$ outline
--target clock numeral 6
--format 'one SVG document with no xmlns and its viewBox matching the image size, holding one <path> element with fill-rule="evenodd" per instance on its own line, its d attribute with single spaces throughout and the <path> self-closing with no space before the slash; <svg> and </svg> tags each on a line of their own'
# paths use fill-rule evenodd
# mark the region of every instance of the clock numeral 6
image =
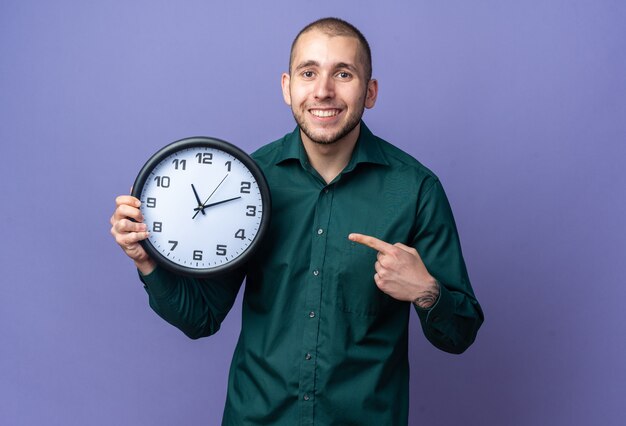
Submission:
<svg viewBox="0 0 626 426">
<path fill-rule="evenodd" d="M 241 184 L 240 193 L 244 193 L 249 194 L 250 192 L 251 184 L 250 182 L 242 181 Z"/>
<path fill-rule="evenodd" d="M 153 222 L 152 232 L 162 232 L 162 222 Z"/>
<path fill-rule="evenodd" d="M 216 247 L 216 255 L 223 256 L 225 256 L 227 253 L 227 245 L 222 245 L 218 244 Z"/>
<path fill-rule="evenodd" d="M 212 164 L 212 160 L 213 154 L 211 153 L 199 153 L 194 156 L 198 159 L 198 164 Z"/>
<path fill-rule="evenodd" d="M 154 180 L 157 182 L 157 187 L 169 188 L 170 186 L 170 177 L 168 176 L 156 176 Z"/>
<path fill-rule="evenodd" d="M 256 216 L 256 206 L 250 205 L 246 206 L 247 209 L 246 216 Z"/>
<path fill-rule="evenodd" d="M 155 208 L 156 206 L 156 198 L 148 197 L 146 201 L 146 207 L 151 208 Z"/>
<path fill-rule="evenodd" d="M 193 260 L 202 260 L 203 252 L 200 250 L 194 250 L 193 255 Z"/>
</svg>

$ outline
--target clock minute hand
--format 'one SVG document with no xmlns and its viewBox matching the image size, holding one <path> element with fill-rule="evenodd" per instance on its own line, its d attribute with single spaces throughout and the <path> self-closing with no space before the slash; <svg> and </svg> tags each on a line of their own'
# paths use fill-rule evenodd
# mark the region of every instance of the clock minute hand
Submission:
<svg viewBox="0 0 626 426">
<path fill-rule="evenodd" d="M 191 184 L 192 189 L 194 193 L 194 195 L 198 204 L 198 207 L 202 207 L 201 208 L 199 211 L 204 215 L 206 215 L 203 205 L 193 184 Z"/>
<path fill-rule="evenodd" d="M 206 208 L 211 207 L 217 205 L 235 200 L 241 198 L 241 196 L 237 196 L 239 197 L 234 197 L 232 198 L 219 201 L 210 204 L 206 204 L 198 207 L 193 210 L 197 211 L 200 211 Z"/>
</svg>

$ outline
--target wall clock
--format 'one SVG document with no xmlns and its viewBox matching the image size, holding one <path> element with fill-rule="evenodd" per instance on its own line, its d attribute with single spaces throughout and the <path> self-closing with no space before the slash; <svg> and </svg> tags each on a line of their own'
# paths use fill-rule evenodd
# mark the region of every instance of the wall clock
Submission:
<svg viewBox="0 0 626 426">
<path fill-rule="evenodd" d="M 150 256 L 160 265 L 178 274 L 202 278 L 225 272 L 243 265 L 254 254 L 269 226 L 271 203 L 270 192 L 263 173 L 250 156 L 240 149 L 226 141 L 207 137 L 192 137 L 173 142 L 158 151 L 148 160 L 139 173 L 133 186 L 132 195 L 141 200 L 141 211 L 151 236 L 140 242 Z"/>
</svg>

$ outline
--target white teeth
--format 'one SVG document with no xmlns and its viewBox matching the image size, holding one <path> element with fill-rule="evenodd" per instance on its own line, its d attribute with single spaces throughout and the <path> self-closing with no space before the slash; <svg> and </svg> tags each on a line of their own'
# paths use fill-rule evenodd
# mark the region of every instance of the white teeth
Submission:
<svg viewBox="0 0 626 426">
<path fill-rule="evenodd" d="M 310 110 L 310 112 L 314 115 L 318 117 L 330 117 L 335 116 L 339 114 L 339 110 Z"/>
</svg>

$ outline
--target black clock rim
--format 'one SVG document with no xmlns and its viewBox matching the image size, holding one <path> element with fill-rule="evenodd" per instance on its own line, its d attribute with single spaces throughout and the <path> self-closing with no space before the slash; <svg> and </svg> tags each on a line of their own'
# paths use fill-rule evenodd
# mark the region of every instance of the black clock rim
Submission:
<svg viewBox="0 0 626 426">
<path fill-rule="evenodd" d="M 239 160 L 249 169 L 259 186 L 263 207 L 263 211 L 258 231 L 253 241 L 239 256 L 226 264 L 210 268 L 188 268 L 175 263 L 165 257 L 152 245 L 148 239 L 140 241 L 141 245 L 151 258 L 159 265 L 177 274 L 194 278 L 211 278 L 241 268 L 248 262 L 260 246 L 269 227 L 271 207 L 271 196 L 268 184 L 263 172 L 253 159 L 245 151 L 230 143 L 218 138 L 202 136 L 196 136 L 181 139 L 173 142 L 160 149 L 149 158 L 139 172 L 134 182 L 131 195 L 140 199 L 143 188 L 153 169 L 165 158 L 181 150 L 198 147 L 207 147 L 216 149 L 226 152 Z"/>
</svg>

